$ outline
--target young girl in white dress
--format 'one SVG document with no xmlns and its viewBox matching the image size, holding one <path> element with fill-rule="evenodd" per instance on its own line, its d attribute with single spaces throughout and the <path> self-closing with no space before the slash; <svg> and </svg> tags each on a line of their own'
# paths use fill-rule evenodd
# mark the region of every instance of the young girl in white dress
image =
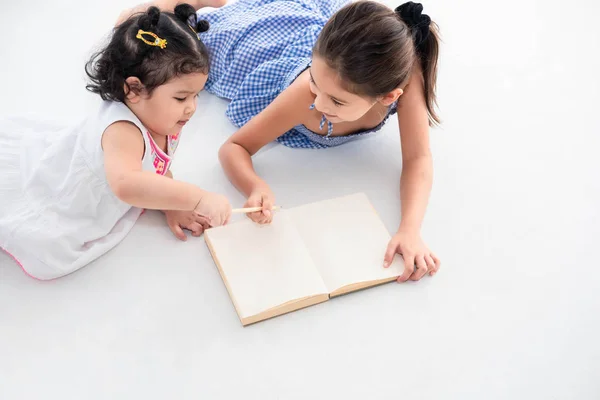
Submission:
<svg viewBox="0 0 600 400">
<path fill-rule="evenodd" d="M 115 28 L 109 44 L 92 58 L 85 68 L 90 80 L 88 89 L 100 95 L 104 101 L 98 111 L 76 126 L 53 131 L 33 122 L 21 123 L 0 119 L 0 247 L 12 256 L 28 275 L 40 279 L 52 279 L 74 272 L 107 252 L 124 239 L 144 209 L 164 210 L 170 227 L 181 240 L 186 239 L 182 227 L 199 236 L 206 227 L 226 224 L 232 210 L 225 197 L 173 179 L 169 169 L 183 127 L 195 112 L 197 95 L 204 87 L 209 69 L 208 52 L 197 34 L 208 29 L 208 22 L 197 20 L 194 8 L 186 3 L 176 7 L 173 13 L 163 12 L 154 7 L 133 16 Z"/>
</svg>

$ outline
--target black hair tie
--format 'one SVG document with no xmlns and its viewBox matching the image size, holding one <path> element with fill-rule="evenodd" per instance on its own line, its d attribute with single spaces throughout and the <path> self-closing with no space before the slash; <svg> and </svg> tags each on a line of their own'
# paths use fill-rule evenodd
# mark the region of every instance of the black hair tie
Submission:
<svg viewBox="0 0 600 400">
<path fill-rule="evenodd" d="M 409 1 L 396 8 L 395 11 L 408 26 L 413 34 L 415 45 L 418 48 L 428 37 L 430 33 L 429 29 L 431 21 L 430 17 L 426 14 L 422 14 L 423 8 L 422 4 Z"/>
</svg>

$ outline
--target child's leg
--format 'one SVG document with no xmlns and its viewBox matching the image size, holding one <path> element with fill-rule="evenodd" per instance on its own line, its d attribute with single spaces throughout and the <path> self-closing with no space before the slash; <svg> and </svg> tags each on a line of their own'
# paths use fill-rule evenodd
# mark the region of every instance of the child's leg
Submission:
<svg viewBox="0 0 600 400">
<path fill-rule="evenodd" d="M 129 9 L 123 10 L 119 16 L 115 24 L 117 26 L 122 23 L 134 14 L 144 12 L 151 6 L 155 6 L 164 11 L 173 11 L 176 6 L 180 3 L 182 3 L 182 0 L 156 0 L 137 5 Z M 224 6 L 227 2 L 227 0 L 183 0 L 192 6 L 197 10 L 198 10 L 204 7 L 209 7 L 218 8 Z"/>
<path fill-rule="evenodd" d="M 218 8 L 224 6 L 227 2 L 227 0 L 197 0 L 195 1 L 190 1 L 189 4 L 190 4 L 196 8 L 196 10 L 197 10 L 204 7 L 209 7 Z"/>
</svg>

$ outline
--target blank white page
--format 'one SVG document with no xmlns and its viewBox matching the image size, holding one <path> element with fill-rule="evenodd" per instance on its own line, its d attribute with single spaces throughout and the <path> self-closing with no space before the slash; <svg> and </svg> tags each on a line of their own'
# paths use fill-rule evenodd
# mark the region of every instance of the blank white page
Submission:
<svg viewBox="0 0 600 400">
<path fill-rule="evenodd" d="M 315 295 L 328 293 L 326 287 L 297 230 L 285 212 L 279 212 L 272 224 L 262 226 L 247 220 L 221 227 L 210 229 L 205 232 L 227 281 L 239 313 L 242 318 L 250 317 L 287 302 Z"/>
<path fill-rule="evenodd" d="M 323 201 L 294 208 L 289 210 L 291 217 L 295 224 L 330 293 L 345 286 L 352 284 L 394 277 L 402 274 L 404 267 L 400 257 L 396 257 L 390 268 L 383 268 L 383 261 L 386 249 L 391 237 L 365 194 L 359 194 Z"/>
</svg>

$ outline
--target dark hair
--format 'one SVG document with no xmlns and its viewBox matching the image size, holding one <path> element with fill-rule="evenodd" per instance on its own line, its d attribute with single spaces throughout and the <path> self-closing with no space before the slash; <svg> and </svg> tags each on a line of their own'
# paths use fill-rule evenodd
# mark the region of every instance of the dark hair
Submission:
<svg viewBox="0 0 600 400">
<path fill-rule="evenodd" d="M 91 81 L 86 87 L 89 91 L 99 94 L 103 100 L 123 101 L 130 90 L 136 91 L 141 88 L 133 88 L 126 84 L 126 79 L 133 76 L 138 77 L 149 95 L 154 89 L 177 76 L 197 72 L 208 73 L 209 65 L 208 52 L 205 46 L 199 39 L 197 33 L 208 30 L 208 21 L 198 21 L 193 7 L 188 4 L 180 4 L 175 8 L 174 13 L 162 12 L 156 7 L 150 7 L 146 12 L 134 15 L 118 26 L 114 28 L 109 44 L 91 57 L 84 68 Z M 167 41 L 164 48 L 147 44 L 136 37 L 139 30 L 150 32 Z M 153 37 L 144 33 L 143 37 L 147 40 L 154 41 Z"/>
<path fill-rule="evenodd" d="M 381 4 L 371 1 L 358 1 L 343 7 L 329 20 L 321 32 L 313 50 L 314 54 L 323 58 L 329 67 L 337 71 L 342 81 L 347 82 L 348 90 L 354 93 L 375 98 L 386 94 L 408 82 L 416 62 L 420 62 L 423 77 L 426 102 L 430 124 L 439 123 L 439 118 L 435 111 L 436 99 L 435 93 L 439 47 L 439 37 L 437 25 L 426 15 L 422 14 L 422 4 L 408 2 L 393 10 Z"/>
</svg>

